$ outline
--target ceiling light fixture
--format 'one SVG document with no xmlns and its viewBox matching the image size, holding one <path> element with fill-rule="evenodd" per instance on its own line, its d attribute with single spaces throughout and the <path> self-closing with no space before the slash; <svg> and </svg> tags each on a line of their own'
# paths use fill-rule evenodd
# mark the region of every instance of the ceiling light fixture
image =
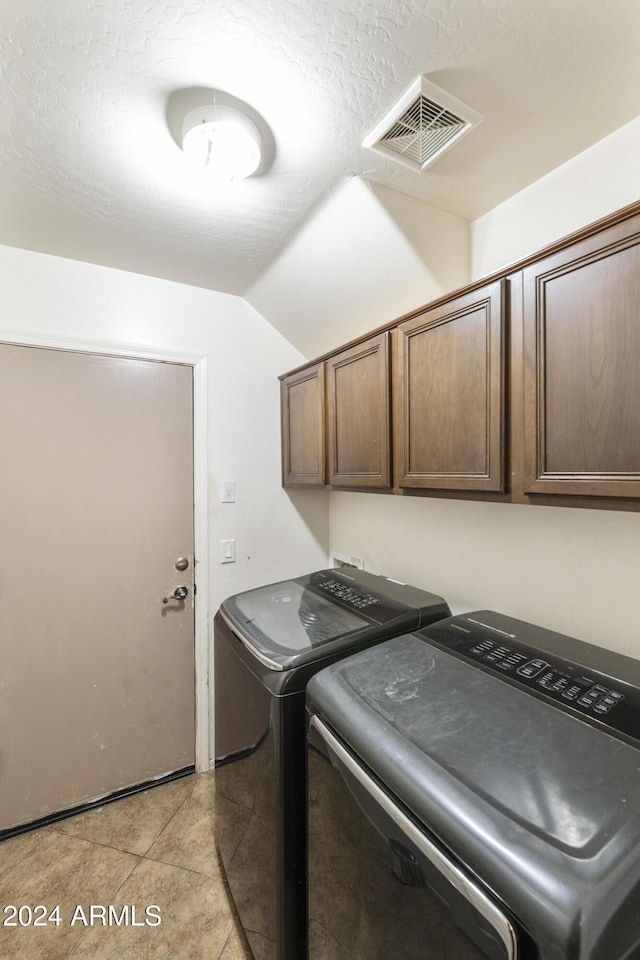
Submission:
<svg viewBox="0 0 640 960">
<path fill-rule="evenodd" d="M 246 178 L 254 174 L 261 162 L 261 137 L 257 127 L 246 115 L 234 107 L 219 105 L 209 105 L 190 110 L 184 118 L 182 131 L 183 151 L 193 163 L 211 173 L 215 178 L 227 181 Z"/>
</svg>

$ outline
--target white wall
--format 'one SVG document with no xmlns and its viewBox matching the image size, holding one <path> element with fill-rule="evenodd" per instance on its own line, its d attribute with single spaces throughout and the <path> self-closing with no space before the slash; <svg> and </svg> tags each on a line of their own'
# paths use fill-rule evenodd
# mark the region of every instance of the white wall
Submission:
<svg viewBox="0 0 640 960">
<path fill-rule="evenodd" d="M 480 608 L 493 608 L 640 658 L 640 594 L 636 583 L 640 562 L 640 514 L 634 513 L 333 492 L 331 496 L 331 550 L 363 559 L 365 566 L 442 593 L 457 612 Z M 640 118 L 523 191 L 471 225 L 473 277 L 484 275 L 640 198 Z M 367 263 L 354 252 L 349 269 L 366 274 Z"/>
<path fill-rule="evenodd" d="M 0 247 L 0 288 L 2 292 L 2 316 L 0 338 L 9 331 L 23 335 L 61 336 L 103 343 L 206 356 L 208 368 L 208 433 L 210 608 L 212 615 L 225 595 L 326 565 L 327 558 L 328 512 L 327 495 L 301 491 L 289 496 L 281 489 L 278 374 L 302 362 L 303 357 L 250 306 L 240 298 L 106 268 L 7 247 Z M 237 563 L 221 565 L 219 540 L 232 537 L 237 541 Z M 236 480 L 236 504 L 221 504 L 218 499 L 222 479 Z"/>
<path fill-rule="evenodd" d="M 640 199 L 640 116 L 603 140 L 492 210 L 471 224 L 471 279 L 479 278 L 512 263 L 585 226 Z"/>
<path fill-rule="evenodd" d="M 342 182 L 245 295 L 251 304 L 308 358 L 316 357 L 407 312 L 467 282 L 469 275 L 469 223 L 384 187 L 353 177 Z"/>
<path fill-rule="evenodd" d="M 479 609 L 493 609 L 640 658 L 640 641 L 637 579 L 640 559 L 640 514 L 591 510 L 406 497 L 389 497 L 343 492 L 331 494 L 331 548 L 363 560 L 366 568 L 421 586 L 445 597 L 455 613 Z"/>
</svg>

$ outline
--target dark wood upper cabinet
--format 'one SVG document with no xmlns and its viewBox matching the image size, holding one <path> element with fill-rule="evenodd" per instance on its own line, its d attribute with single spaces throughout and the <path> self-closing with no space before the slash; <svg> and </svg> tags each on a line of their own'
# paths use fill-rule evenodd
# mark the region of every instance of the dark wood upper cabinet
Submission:
<svg viewBox="0 0 640 960">
<path fill-rule="evenodd" d="M 500 280 L 449 301 L 398 325 L 396 352 L 394 394 L 397 400 L 395 414 L 395 466 L 398 485 L 403 488 L 500 491 L 504 488 L 504 347 L 505 280 Z"/>
<path fill-rule="evenodd" d="M 524 345 L 525 492 L 615 497 L 640 497 L 640 214 L 596 234 L 526 268 L 523 275 Z"/>
<path fill-rule="evenodd" d="M 281 379 L 282 468 L 282 480 L 285 487 L 305 486 L 310 487 L 324 486 L 326 481 L 325 437 L 325 378 L 324 363 L 316 363 Z"/>
<path fill-rule="evenodd" d="M 391 484 L 390 455 L 390 422 L 389 369 L 389 334 L 385 332 L 334 356 L 327 361 L 329 481 L 333 486 L 364 488 L 389 488 Z"/>
<path fill-rule="evenodd" d="M 640 202 L 587 227 L 495 275 L 390 324 L 371 335 L 281 377 L 283 485 L 306 486 L 415 492 L 527 503 L 640 510 Z"/>
</svg>

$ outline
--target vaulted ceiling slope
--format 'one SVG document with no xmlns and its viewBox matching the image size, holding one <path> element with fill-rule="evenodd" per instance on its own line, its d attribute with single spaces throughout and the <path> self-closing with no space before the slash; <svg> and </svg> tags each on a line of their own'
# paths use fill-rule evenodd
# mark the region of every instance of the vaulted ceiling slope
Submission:
<svg viewBox="0 0 640 960">
<path fill-rule="evenodd" d="M 339 183 L 350 176 L 364 177 L 470 221 L 640 114 L 640 4 L 635 0 L 381 0 L 94 0 L 7 0 L 0 12 L 0 243 L 92 262 L 232 293 L 244 293 Z M 182 113 L 213 89 L 241 99 L 261 115 L 273 138 L 276 156 L 261 175 L 217 189 L 189 170 L 177 143 Z M 484 121 L 425 172 L 418 174 L 362 147 L 362 140 L 418 75 L 424 75 L 483 115 Z"/>
</svg>

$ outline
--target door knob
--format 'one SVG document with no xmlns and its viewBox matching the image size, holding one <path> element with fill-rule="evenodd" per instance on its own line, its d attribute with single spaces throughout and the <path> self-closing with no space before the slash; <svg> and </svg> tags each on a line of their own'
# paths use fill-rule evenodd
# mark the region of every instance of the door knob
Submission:
<svg viewBox="0 0 640 960">
<path fill-rule="evenodd" d="M 163 598 L 163 604 L 167 604 L 171 599 L 175 599 L 181 601 L 185 599 L 188 595 L 189 591 L 188 587 L 184 586 L 178 586 L 175 588 Z"/>
</svg>

